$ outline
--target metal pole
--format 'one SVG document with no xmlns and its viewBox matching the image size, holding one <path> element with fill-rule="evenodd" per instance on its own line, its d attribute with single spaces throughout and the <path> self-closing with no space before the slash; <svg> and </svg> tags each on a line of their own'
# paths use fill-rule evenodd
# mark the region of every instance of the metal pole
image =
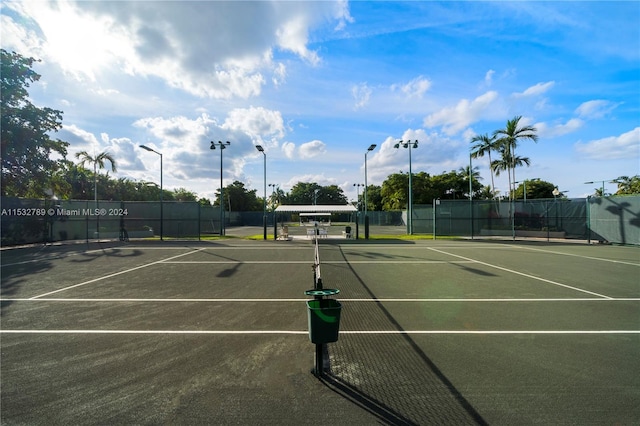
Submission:
<svg viewBox="0 0 640 426">
<path fill-rule="evenodd" d="M 160 176 L 161 180 L 160 191 L 160 208 L 161 212 L 160 219 L 160 233 L 161 241 L 163 241 L 163 155 L 159 152 L 161 163 L 161 170 Z"/>
<path fill-rule="evenodd" d="M 367 213 L 367 184 L 368 186 L 367 177 L 367 153 L 369 152 L 368 150 L 365 154 L 365 177 L 364 196 L 364 217 L 366 221 Z"/>
<path fill-rule="evenodd" d="M 470 157 L 469 168 L 469 188 L 470 210 L 470 219 L 471 235 L 471 239 L 473 239 L 473 197 L 472 176 L 472 157 L 470 154 L 469 159 Z"/>
<path fill-rule="evenodd" d="M 591 234 L 590 213 L 590 196 L 587 196 L 586 201 L 586 211 L 587 231 L 587 236 L 588 244 L 590 244 L 591 238 Z"/>
<path fill-rule="evenodd" d="M 409 235 L 413 235 L 413 222 L 412 213 L 413 209 L 412 202 L 412 167 L 411 150 L 412 148 L 410 140 L 408 144 L 409 150 L 409 210 L 408 224 L 409 230 Z"/>
<path fill-rule="evenodd" d="M 220 145 L 221 151 L 220 149 L 221 154 L 220 159 L 220 236 L 224 236 L 224 203 L 223 180 L 223 151 L 224 149 L 222 145 Z"/>
<path fill-rule="evenodd" d="M 140 147 L 148 151 L 153 152 L 159 155 L 161 163 L 160 166 L 160 237 L 162 242 L 163 240 L 163 183 L 163 154 L 145 145 L 140 145 Z"/>
<path fill-rule="evenodd" d="M 267 241 L 267 224 L 266 201 L 267 185 L 266 181 L 267 177 L 267 172 L 266 153 L 263 152 L 264 158 L 264 173 L 263 192 L 264 196 L 263 203 L 263 239 Z"/>
<path fill-rule="evenodd" d="M 436 207 L 438 203 L 438 201 L 437 199 L 433 199 L 432 219 L 433 225 L 432 223 L 433 229 L 433 240 L 436 240 Z"/>
<path fill-rule="evenodd" d="M 369 236 L 368 231 L 368 218 L 367 207 L 368 209 L 367 188 L 368 184 L 367 177 L 367 154 L 376 148 L 376 144 L 371 144 L 365 153 L 365 176 L 364 199 L 364 212 L 365 234 L 365 239 L 368 239 Z"/>
</svg>

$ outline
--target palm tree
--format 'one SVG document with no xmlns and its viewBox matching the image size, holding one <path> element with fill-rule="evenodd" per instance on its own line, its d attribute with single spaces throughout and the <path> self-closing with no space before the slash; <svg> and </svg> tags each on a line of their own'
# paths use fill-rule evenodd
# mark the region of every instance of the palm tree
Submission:
<svg viewBox="0 0 640 426">
<path fill-rule="evenodd" d="M 102 152 L 92 157 L 87 151 L 83 151 L 76 153 L 76 158 L 80 159 L 80 166 L 83 167 L 87 163 L 92 163 L 94 170 L 94 198 L 96 211 L 98 207 L 97 194 L 97 168 L 103 169 L 105 165 L 105 161 L 108 160 L 111 164 L 111 169 L 114 173 L 116 170 L 116 166 L 115 161 L 111 155 L 106 152 Z M 96 225 L 96 235 L 99 239 L 99 216 L 97 216 Z"/>
<path fill-rule="evenodd" d="M 97 168 L 101 169 L 105 169 L 105 161 L 109 161 L 111 164 L 111 170 L 116 173 L 116 164 L 114 159 L 109 153 L 105 152 L 100 153 L 95 156 L 91 156 L 87 151 L 79 151 L 75 156 L 80 160 L 79 164 L 83 167 L 87 162 L 93 164 L 94 172 L 94 198 L 97 206 Z"/>
<path fill-rule="evenodd" d="M 508 160 L 506 165 L 506 170 L 509 171 L 509 191 L 511 200 L 511 182 L 515 182 L 515 167 L 524 164 L 530 165 L 529 158 L 517 157 L 515 154 L 515 150 L 518 144 L 521 139 L 528 139 L 537 142 L 538 138 L 536 133 L 537 129 L 532 126 L 528 126 L 518 127 L 519 122 L 523 116 L 517 116 L 512 119 L 507 121 L 505 128 L 494 131 L 493 136 L 497 138 L 496 142 L 499 146 L 500 151 L 504 160 Z"/>
<path fill-rule="evenodd" d="M 470 187 L 471 193 L 469 193 L 469 197 L 472 198 L 473 192 L 473 183 L 474 181 L 478 182 L 483 179 L 480 175 L 479 168 L 475 167 L 471 168 L 472 167 L 469 165 L 459 168 L 457 174 L 465 181 L 469 184 L 469 179 L 471 176 L 471 189 Z"/>
<path fill-rule="evenodd" d="M 496 136 L 490 136 L 485 134 L 483 135 L 476 135 L 471 139 L 471 143 L 476 143 L 471 148 L 471 157 L 475 159 L 483 157 L 486 153 L 488 156 L 490 166 L 492 164 L 491 155 L 491 151 L 496 151 L 498 147 L 496 143 Z M 492 193 L 495 193 L 494 177 L 493 173 L 493 169 L 490 168 L 491 180 L 491 189 Z"/>
<path fill-rule="evenodd" d="M 528 166 L 530 165 L 530 157 L 525 157 L 517 156 L 513 157 L 506 151 L 507 147 L 506 146 L 498 152 L 502 152 L 502 158 L 495 160 L 491 163 L 491 170 L 496 173 L 494 175 L 499 176 L 501 171 L 507 171 L 509 180 L 509 201 L 512 197 L 511 185 L 512 186 L 511 174 L 511 170 L 517 166 L 521 166 L 525 164 Z"/>
</svg>

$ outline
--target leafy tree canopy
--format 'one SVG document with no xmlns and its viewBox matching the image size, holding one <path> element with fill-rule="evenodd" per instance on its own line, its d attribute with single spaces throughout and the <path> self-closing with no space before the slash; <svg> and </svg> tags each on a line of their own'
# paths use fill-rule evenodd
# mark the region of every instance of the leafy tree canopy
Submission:
<svg viewBox="0 0 640 426">
<path fill-rule="evenodd" d="M 247 190 L 243 182 L 235 181 L 232 184 L 228 185 L 224 188 L 224 197 L 225 209 L 236 211 L 258 211 L 263 210 L 263 201 L 256 196 L 257 190 Z M 217 198 L 213 205 L 220 205 L 220 192 L 217 191 L 216 196 Z"/>
<path fill-rule="evenodd" d="M 533 179 L 520 182 L 516 188 L 514 193 L 515 199 L 524 199 L 524 191 L 526 186 L 526 199 L 547 199 L 554 198 L 553 192 L 556 187 L 553 183 L 537 179 Z"/>
<path fill-rule="evenodd" d="M 348 199 L 344 194 L 342 189 L 336 185 L 322 186 L 316 183 L 309 183 L 299 182 L 293 186 L 290 192 L 286 194 L 282 202 L 284 204 L 307 204 L 344 205 L 348 203 Z"/>
<path fill-rule="evenodd" d="M 426 171 L 412 174 L 413 204 L 431 204 L 434 199 L 469 199 L 469 172 L 468 167 L 457 171 L 444 172 L 439 175 L 430 176 Z M 408 201 L 408 185 L 409 177 L 408 173 L 400 173 L 389 175 L 383 183 L 381 188 L 382 210 L 397 210 L 406 208 Z M 477 200 L 483 193 L 483 187 L 479 180 L 479 176 L 474 168 L 471 175 L 473 196 Z"/>
<path fill-rule="evenodd" d="M 636 175 L 631 177 L 625 176 L 621 176 L 614 181 L 618 184 L 618 189 L 615 195 L 623 195 L 640 194 L 640 175 Z"/>
<path fill-rule="evenodd" d="M 57 170 L 63 165 L 61 160 L 50 159 L 51 153 L 56 153 L 63 157 L 66 156 L 68 143 L 60 140 L 52 140 L 48 133 L 57 131 L 61 128 L 62 111 L 45 107 L 41 108 L 36 106 L 29 101 L 27 88 L 41 77 L 32 69 L 35 59 L 24 57 L 14 52 L 10 53 L 1 48 L 0 90 L 1 88 L 0 115 L 1 149 L 0 154 L 2 173 L 1 195 L 25 197 L 45 197 L 45 191 L 53 186 L 52 180 Z"/>
</svg>

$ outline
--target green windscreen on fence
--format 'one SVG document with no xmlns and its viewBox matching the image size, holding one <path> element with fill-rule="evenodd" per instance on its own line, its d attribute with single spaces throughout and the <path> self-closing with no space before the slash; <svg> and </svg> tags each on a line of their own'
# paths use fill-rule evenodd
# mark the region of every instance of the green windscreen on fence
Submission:
<svg viewBox="0 0 640 426">
<path fill-rule="evenodd" d="M 489 200 L 438 200 L 430 205 L 413 205 L 413 233 L 441 236 L 500 236 L 565 238 L 604 241 L 626 244 L 640 244 L 640 195 L 628 196 L 592 197 L 585 199 L 543 199 L 507 201 Z M 2 196 L 2 245 L 69 240 L 116 239 L 125 235 L 131 238 L 144 238 L 159 237 L 189 239 L 220 233 L 220 207 L 204 206 L 196 202 L 163 202 L 25 199 Z M 402 226 L 407 224 L 407 211 L 367 211 L 370 226 Z M 235 212 L 224 212 L 225 226 L 263 226 L 263 212 Z M 274 213 L 267 211 L 267 223 L 273 224 Z M 360 212 L 359 221 L 364 224 L 364 212 Z M 279 222 L 293 218 L 278 217 Z"/>
<path fill-rule="evenodd" d="M 589 207 L 589 216 L 588 221 L 591 232 L 590 239 L 624 244 L 640 244 L 640 197 L 636 196 L 614 196 L 610 197 L 591 197 L 587 199 Z"/>
</svg>

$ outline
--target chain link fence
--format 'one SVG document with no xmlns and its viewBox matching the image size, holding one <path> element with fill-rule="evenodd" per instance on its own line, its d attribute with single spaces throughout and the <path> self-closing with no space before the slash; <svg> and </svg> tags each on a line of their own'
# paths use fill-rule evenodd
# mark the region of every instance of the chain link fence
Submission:
<svg viewBox="0 0 640 426">
<path fill-rule="evenodd" d="M 640 196 L 613 196 L 582 199 L 544 199 L 508 201 L 474 200 L 437 200 L 431 205 L 413 205 L 413 233 L 441 236 L 488 236 L 562 238 L 640 245 Z M 198 239 L 203 236 L 220 234 L 220 207 L 203 206 L 196 202 L 161 202 L 25 199 L 2 196 L 1 239 L 3 246 L 10 245 L 68 240 L 115 239 L 158 237 L 181 239 Z M 407 222 L 407 211 L 367 211 L 370 226 L 406 226 Z M 225 226 L 263 226 L 264 212 L 225 212 L 224 216 Z M 293 223 L 300 219 L 294 214 L 277 214 L 267 211 L 267 223 L 270 228 L 275 223 Z M 364 226 L 364 212 L 359 212 L 358 216 L 339 214 L 331 218 L 332 222 L 357 222 Z"/>
</svg>

